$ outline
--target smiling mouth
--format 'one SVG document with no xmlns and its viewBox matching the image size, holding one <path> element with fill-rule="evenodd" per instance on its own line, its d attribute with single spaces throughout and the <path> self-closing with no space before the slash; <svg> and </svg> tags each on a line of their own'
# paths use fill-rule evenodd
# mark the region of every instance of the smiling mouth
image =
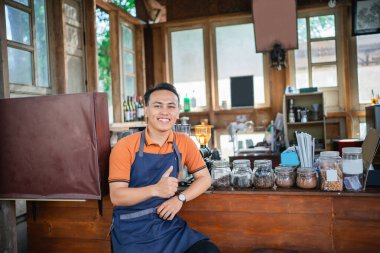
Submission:
<svg viewBox="0 0 380 253">
<path fill-rule="evenodd" d="M 166 123 L 171 121 L 170 120 L 165 118 L 158 118 L 158 121 Z"/>
</svg>

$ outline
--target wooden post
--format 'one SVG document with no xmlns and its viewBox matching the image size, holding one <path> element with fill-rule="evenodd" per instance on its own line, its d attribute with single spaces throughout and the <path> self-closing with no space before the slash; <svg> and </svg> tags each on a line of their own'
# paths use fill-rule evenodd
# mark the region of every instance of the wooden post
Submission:
<svg viewBox="0 0 380 253">
<path fill-rule="evenodd" d="M 16 220 L 15 201 L 0 201 L 0 253 L 17 253 L 17 239 Z"/>
</svg>

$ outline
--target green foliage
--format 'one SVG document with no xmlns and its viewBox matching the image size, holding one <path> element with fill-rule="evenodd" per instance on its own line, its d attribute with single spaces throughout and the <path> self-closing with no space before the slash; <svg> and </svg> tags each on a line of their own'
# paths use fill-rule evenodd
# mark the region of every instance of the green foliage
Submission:
<svg viewBox="0 0 380 253">
<path fill-rule="evenodd" d="M 132 15 L 135 16 L 135 0 L 113 0 L 113 3 L 124 9 L 126 11 Z"/>
</svg>

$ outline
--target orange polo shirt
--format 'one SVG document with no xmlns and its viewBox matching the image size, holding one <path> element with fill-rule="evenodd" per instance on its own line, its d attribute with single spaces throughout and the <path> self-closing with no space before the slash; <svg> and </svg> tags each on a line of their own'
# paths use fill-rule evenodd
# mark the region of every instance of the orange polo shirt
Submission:
<svg viewBox="0 0 380 253">
<path fill-rule="evenodd" d="M 145 137 L 146 138 L 143 152 L 147 153 L 160 154 L 165 154 L 174 152 L 172 144 L 174 139 L 179 151 L 182 155 L 182 166 L 186 165 L 189 173 L 194 173 L 207 167 L 196 145 L 190 137 L 185 134 L 171 131 L 165 143 L 161 147 L 152 140 L 147 131 L 146 130 Z M 139 150 L 141 135 L 141 131 L 119 140 L 111 152 L 109 164 L 109 182 L 121 182 L 119 181 L 129 182 L 131 167 L 135 159 L 136 154 Z"/>
</svg>

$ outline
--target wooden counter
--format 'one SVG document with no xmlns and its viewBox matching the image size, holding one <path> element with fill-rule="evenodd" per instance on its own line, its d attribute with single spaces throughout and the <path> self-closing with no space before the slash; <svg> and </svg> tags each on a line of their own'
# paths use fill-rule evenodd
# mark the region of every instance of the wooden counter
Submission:
<svg viewBox="0 0 380 253">
<path fill-rule="evenodd" d="M 254 249 L 260 248 L 283 249 L 294 249 L 300 252 L 377 252 L 380 247 L 380 190 L 369 190 L 365 193 L 335 193 L 293 189 L 277 191 L 211 191 L 204 194 L 195 200 L 185 204 L 180 214 L 192 227 L 210 236 L 217 244 L 223 252 L 250 252 Z M 99 216 L 96 201 L 78 202 L 37 202 L 37 219 L 33 221 L 31 213 L 31 204 L 28 202 L 28 252 L 110 252 L 107 235 L 112 213 L 112 206 L 108 196 L 104 200 L 104 217 Z"/>
</svg>

